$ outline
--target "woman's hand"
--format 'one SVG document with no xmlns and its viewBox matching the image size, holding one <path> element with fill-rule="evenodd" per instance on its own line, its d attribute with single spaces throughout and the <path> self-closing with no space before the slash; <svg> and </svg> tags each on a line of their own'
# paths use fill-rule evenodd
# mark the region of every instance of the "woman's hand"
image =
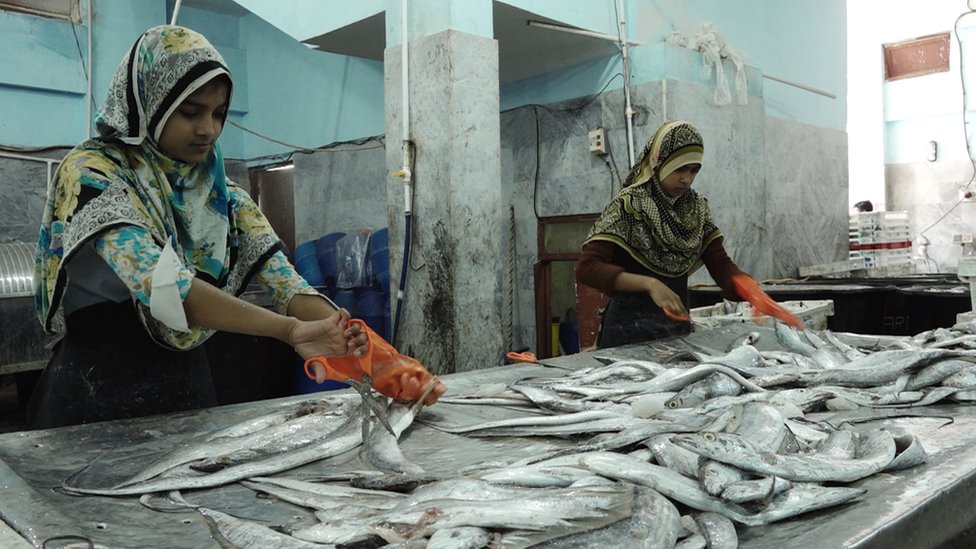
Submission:
<svg viewBox="0 0 976 549">
<path fill-rule="evenodd" d="M 665 314 L 671 318 L 680 319 L 689 319 L 689 314 L 680 297 L 666 285 L 657 279 L 650 277 L 645 277 L 647 280 L 646 291 L 654 303 L 665 311 Z"/>
<path fill-rule="evenodd" d="M 324 320 L 306 321 L 296 320 L 289 334 L 288 342 L 302 358 L 306 359 L 315 356 L 337 356 L 351 354 L 362 357 L 367 351 L 367 338 L 365 333 L 358 324 L 349 324 L 350 315 L 346 309 L 340 309 Z"/>
</svg>

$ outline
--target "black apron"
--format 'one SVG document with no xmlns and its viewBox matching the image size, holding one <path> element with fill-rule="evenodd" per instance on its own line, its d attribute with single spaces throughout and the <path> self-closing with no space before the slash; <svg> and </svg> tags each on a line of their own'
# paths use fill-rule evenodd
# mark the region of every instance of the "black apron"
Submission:
<svg viewBox="0 0 976 549">
<path fill-rule="evenodd" d="M 164 348 L 151 340 L 138 318 L 133 303 L 101 303 L 78 310 L 66 318 L 66 336 L 54 347 L 54 353 L 40 376 L 27 407 L 27 428 L 38 429 L 167 413 L 215 406 L 217 401 L 205 350 L 202 345 L 188 351 L 175 351 Z"/>
<path fill-rule="evenodd" d="M 619 293 L 610 300 L 603 313 L 597 344 L 597 348 L 606 348 L 644 342 L 687 334 L 691 332 L 691 323 L 686 321 L 676 321 L 666 316 L 661 308 L 656 305 L 647 293 Z M 687 308 L 689 301 L 687 276 L 672 278 L 654 276 L 679 296 Z"/>
</svg>

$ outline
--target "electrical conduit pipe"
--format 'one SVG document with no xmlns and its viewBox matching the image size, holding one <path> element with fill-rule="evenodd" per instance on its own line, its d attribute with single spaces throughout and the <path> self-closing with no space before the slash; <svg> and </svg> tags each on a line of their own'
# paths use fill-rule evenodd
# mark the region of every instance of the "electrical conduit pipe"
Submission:
<svg viewBox="0 0 976 549">
<path fill-rule="evenodd" d="M 412 217 L 412 150 L 410 137 L 409 112 L 408 27 L 408 0 L 401 0 L 401 84 L 402 160 L 402 168 L 393 174 L 403 178 L 404 184 L 404 240 L 401 266 L 397 291 L 397 300 L 390 337 L 391 345 L 396 346 L 405 291 L 406 281 L 409 265 Z"/>
</svg>

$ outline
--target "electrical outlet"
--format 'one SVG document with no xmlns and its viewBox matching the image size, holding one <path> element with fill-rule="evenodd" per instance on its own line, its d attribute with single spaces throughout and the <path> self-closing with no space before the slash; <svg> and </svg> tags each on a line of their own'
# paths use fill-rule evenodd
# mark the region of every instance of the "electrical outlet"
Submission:
<svg viewBox="0 0 976 549">
<path fill-rule="evenodd" d="M 596 155 L 602 155 L 606 154 L 606 145 L 604 129 L 602 128 L 596 128 L 588 133 L 589 145 L 589 151 Z"/>
<path fill-rule="evenodd" d="M 959 200 L 963 202 L 974 202 L 976 199 L 976 189 L 966 187 L 962 187 L 959 191 Z"/>
</svg>

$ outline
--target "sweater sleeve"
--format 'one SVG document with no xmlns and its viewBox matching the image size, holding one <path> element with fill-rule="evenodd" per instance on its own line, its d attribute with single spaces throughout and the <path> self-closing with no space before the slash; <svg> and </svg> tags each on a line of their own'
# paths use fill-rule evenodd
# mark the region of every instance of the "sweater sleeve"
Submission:
<svg viewBox="0 0 976 549">
<path fill-rule="evenodd" d="M 616 258 L 622 251 L 619 247 L 612 243 L 604 241 L 592 241 L 584 246 L 575 269 L 575 276 L 577 283 L 592 287 L 609 296 L 615 295 L 614 285 L 617 277 L 625 269 L 616 263 Z"/>
<path fill-rule="evenodd" d="M 727 299 L 738 301 L 742 299 L 737 294 L 732 284 L 732 277 L 737 274 L 744 274 L 728 255 L 722 243 L 723 238 L 716 238 L 706 247 L 701 256 L 703 262 L 711 276 L 722 290 L 722 296 Z"/>
</svg>

